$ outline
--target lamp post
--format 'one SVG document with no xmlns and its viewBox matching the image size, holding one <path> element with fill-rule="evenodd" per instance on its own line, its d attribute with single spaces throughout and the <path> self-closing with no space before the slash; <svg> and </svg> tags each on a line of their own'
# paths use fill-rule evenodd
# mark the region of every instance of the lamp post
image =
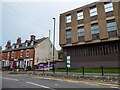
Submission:
<svg viewBox="0 0 120 90">
<path fill-rule="evenodd" d="M 55 40 L 55 18 L 53 18 L 54 22 L 54 26 L 53 39 L 53 66 L 52 70 L 53 68 L 53 73 L 55 73 L 55 67 L 54 63 L 55 65 L 54 56 L 54 52 Z"/>
</svg>

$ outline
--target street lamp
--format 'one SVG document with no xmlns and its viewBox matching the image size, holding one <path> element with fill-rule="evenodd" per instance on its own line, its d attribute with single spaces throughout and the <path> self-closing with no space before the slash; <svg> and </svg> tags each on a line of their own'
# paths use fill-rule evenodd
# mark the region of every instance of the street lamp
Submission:
<svg viewBox="0 0 120 90">
<path fill-rule="evenodd" d="M 55 65 L 54 56 L 54 52 L 55 40 L 55 18 L 53 18 L 54 22 L 54 26 L 53 39 L 53 66 L 52 70 L 53 68 L 53 73 L 55 73 L 55 68 L 54 63 Z"/>
</svg>

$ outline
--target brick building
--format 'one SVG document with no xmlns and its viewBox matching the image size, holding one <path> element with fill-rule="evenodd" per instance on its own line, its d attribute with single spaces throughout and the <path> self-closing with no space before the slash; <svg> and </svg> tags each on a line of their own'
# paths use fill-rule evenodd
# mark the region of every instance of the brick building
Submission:
<svg viewBox="0 0 120 90">
<path fill-rule="evenodd" d="M 120 2 L 95 2 L 88 5 L 82 6 L 84 7 L 77 8 L 73 10 L 60 14 L 60 27 L 59 32 L 60 30 L 59 40 L 60 38 L 59 43 L 63 50 L 63 58 L 64 62 L 62 63 L 61 67 L 66 67 L 66 56 L 71 56 L 71 68 L 73 69 L 77 69 L 83 67 L 81 66 L 85 66 L 87 68 L 98 68 L 102 66 L 106 68 L 114 68 L 119 67 L 118 63 L 120 60 L 119 61 L 120 47 Z"/>
<path fill-rule="evenodd" d="M 51 55 L 49 58 L 49 54 L 51 50 L 52 52 L 52 47 L 50 47 L 50 50 L 49 49 L 48 47 L 51 46 L 52 46 L 52 44 L 49 39 L 49 38 L 46 37 L 39 39 L 34 38 L 37 36 L 31 35 L 30 38 L 30 40 L 26 40 L 26 41 L 22 43 L 21 40 L 21 38 L 18 38 L 16 42 L 17 43 L 13 43 L 12 46 L 10 41 L 8 41 L 6 45 L 6 49 L 2 51 L 3 55 L 2 58 L 3 68 L 8 68 L 8 67 L 12 69 L 20 68 L 27 69 L 25 68 L 33 69 L 35 64 L 36 67 L 37 66 L 41 63 L 45 63 L 46 64 L 48 60 L 51 60 L 50 62 L 52 62 L 52 54 Z M 55 58 L 57 61 L 57 52 L 55 49 Z"/>
</svg>

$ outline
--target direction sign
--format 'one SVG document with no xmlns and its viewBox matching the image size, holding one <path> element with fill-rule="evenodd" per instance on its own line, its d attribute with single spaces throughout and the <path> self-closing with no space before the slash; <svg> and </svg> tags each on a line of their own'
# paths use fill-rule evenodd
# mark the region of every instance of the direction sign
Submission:
<svg viewBox="0 0 120 90">
<path fill-rule="evenodd" d="M 67 67 L 70 68 L 70 56 L 67 56 Z"/>
</svg>

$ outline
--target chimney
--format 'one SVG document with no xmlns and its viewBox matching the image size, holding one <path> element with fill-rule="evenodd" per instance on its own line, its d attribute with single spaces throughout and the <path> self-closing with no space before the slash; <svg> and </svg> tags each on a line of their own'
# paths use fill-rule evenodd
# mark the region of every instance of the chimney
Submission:
<svg viewBox="0 0 120 90">
<path fill-rule="evenodd" d="M 9 39 L 7 42 L 6 48 L 11 48 L 11 41 Z"/>
<path fill-rule="evenodd" d="M 20 44 L 21 43 L 21 39 L 22 38 L 18 37 L 17 42 L 17 44 Z"/>
<path fill-rule="evenodd" d="M 35 37 L 35 35 L 31 35 L 30 38 L 31 41 L 35 40 L 36 35 Z"/>
</svg>

